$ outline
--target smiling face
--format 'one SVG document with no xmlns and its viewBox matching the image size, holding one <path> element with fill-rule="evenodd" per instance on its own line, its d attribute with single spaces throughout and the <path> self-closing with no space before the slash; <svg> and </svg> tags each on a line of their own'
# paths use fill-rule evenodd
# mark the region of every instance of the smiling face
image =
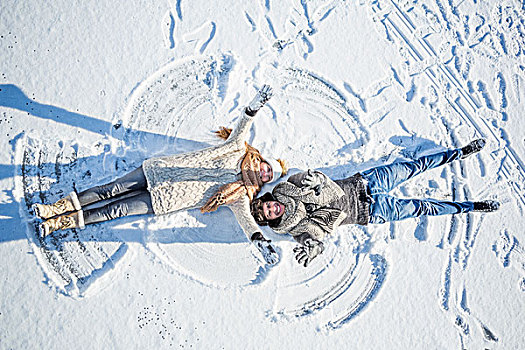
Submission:
<svg viewBox="0 0 525 350">
<path fill-rule="evenodd" d="M 264 183 L 266 183 L 272 180 L 273 176 L 273 171 L 271 167 L 268 163 L 264 162 L 261 162 L 260 165 L 260 171 L 261 181 Z"/>
<path fill-rule="evenodd" d="M 281 203 L 277 201 L 268 201 L 263 203 L 263 209 L 264 217 L 268 220 L 270 221 L 278 218 L 282 216 L 284 212 L 284 205 Z"/>
</svg>

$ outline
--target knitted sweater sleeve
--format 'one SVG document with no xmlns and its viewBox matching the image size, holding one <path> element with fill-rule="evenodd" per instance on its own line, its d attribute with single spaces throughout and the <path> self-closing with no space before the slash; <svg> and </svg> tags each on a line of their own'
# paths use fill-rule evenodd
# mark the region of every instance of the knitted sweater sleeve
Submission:
<svg viewBox="0 0 525 350">
<path fill-rule="evenodd" d="M 257 232 L 261 232 L 260 228 L 251 214 L 250 207 L 249 199 L 247 196 L 243 196 L 242 198 L 228 205 L 233 212 L 243 231 L 250 242 L 253 234 Z"/>
<path fill-rule="evenodd" d="M 246 107 L 243 111 L 239 121 L 235 128 L 233 129 L 232 133 L 229 138 L 229 141 L 236 143 L 239 149 L 245 149 L 244 141 L 247 139 L 249 131 L 252 125 L 254 120 L 254 116 L 251 116 L 246 113 Z"/>
</svg>

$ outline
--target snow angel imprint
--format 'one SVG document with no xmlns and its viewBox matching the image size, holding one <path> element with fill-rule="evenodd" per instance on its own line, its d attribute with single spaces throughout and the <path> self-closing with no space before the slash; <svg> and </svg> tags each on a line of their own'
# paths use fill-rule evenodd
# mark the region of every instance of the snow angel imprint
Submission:
<svg viewBox="0 0 525 350">
<path fill-rule="evenodd" d="M 40 234 L 44 237 L 58 230 L 77 228 L 126 216 L 149 214 L 161 215 L 177 211 L 198 208 L 204 213 L 214 212 L 221 204 L 230 207 L 248 239 L 255 244 L 267 263 L 274 264 L 278 261 L 278 255 L 268 239 L 264 237 L 250 212 L 250 203 L 259 192 L 263 184 L 273 182 L 287 172 L 284 162 L 278 159 L 263 158 L 259 151 L 245 142 L 248 133 L 257 112 L 272 97 L 272 88 L 265 84 L 258 92 L 250 104 L 244 110 L 235 130 L 223 128 L 217 132 L 218 136 L 226 140 L 223 144 L 191 152 L 162 157 L 150 158 L 143 162 L 142 166 L 110 183 L 93 187 L 79 193 L 73 192 L 53 204 L 35 204 L 33 208 L 36 215 L 44 221 L 40 225 Z M 96 205 L 109 200 L 105 205 Z"/>
</svg>

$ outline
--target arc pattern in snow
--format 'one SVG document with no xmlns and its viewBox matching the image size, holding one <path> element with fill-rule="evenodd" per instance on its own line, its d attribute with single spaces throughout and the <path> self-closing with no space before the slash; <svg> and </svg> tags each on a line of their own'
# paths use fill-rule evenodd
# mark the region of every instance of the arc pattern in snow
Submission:
<svg viewBox="0 0 525 350">
<path fill-rule="evenodd" d="M 100 157 L 82 156 L 84 150 L 73 142 L 61 141 L 56 145 L 26 137 L 18 139 L 16 146 L 16 163 L 20 165 L 17 170 L 16 192 L 20 194 L 20 213 L 28 222 L 26 234 L 38 262 L 43 271 L 48 285 L 64 295 L 75 297 L 83 297 L 90 286 L 114 266 L 124 255 L 128 247 L 106 227 L 100 226 L 88 228 L 84 230 L 70 230 L 57 233 L 44 239 L 38 235 L 38 225 L 40 221 L 31 216 L 31 206 L 35 203 L 45 203 L 54 202 L 73 190 L 75 183 L 82 181 L 90 182 L 91 171 L 100 165 Z"/>
<path fill-rule="evenodd" d="M 156 154 L 173 154 L 200 148 L 219 141 L 212 137 L 211 131 L 222 125 L 232 125 L 231 119 L 238 117 L 238 96 L 229 91 L 230 75 L 234 67 L 234 59 L 226 54 L 218 57 L 195 57 L 182 61 L 169 64 L 144 82 L 135 90 L 122 119 L 116 123 L 122 124 L 124 144 L 121 151 L 127 158 L 145 158 Z M 257 254 L 246 240 L 233 216 L 228 214 L 228 209 L 223 208 L 216 214 L 208 215 L 195 211 L 181 212 L 150 220 L 147 226 L 146 248 L 168 266 L 186 277 L 204 284 L 218 287 L 256 284 L 264 280 L 269 271 L 259 268 L 253 256 Z M 271 111 L 277 124 L 283 117 L 276 118 L 275 113 L 285 114 L 290 110 L 286 101 L 302 101 L 306 110 L 314 111 L 321 125 L 326 126 L 327 140 L 333 140 L 322 149 L 314 150 L 319 158 L 330 149 L 335 153 L 338 147 L 352 143 L 351 148 L 361 146 L 367 137 L 367 133 L 360 123 L 358 117 L 347 105 L 343 95 L 332 86 L 311 73 L 298 69 L 271 69 L 276 93 L 265 110 L 261 114 Z M 203 130 L 201 140 L 186 140 L 184 136 L 186 128 L 191 128 L 194 134 L 195 125 L 200 125 Z M 220 114 L 224 109 L 236 114 L 232 116 Z M 284 143 L 287 138 L 279 138 L 277 134 L 274 138 Z M 221 215 L 221 225 L 217 225 L 217 215 Z M 284 158 L 293 159 L 292 154 L 284 154 Z M 234 108 L 228 107 L 233 97 Z M 262 114 L 257 120 L 268 118 Z M 211 266 L 223 266 L 219 270 Z"/>
</svg>

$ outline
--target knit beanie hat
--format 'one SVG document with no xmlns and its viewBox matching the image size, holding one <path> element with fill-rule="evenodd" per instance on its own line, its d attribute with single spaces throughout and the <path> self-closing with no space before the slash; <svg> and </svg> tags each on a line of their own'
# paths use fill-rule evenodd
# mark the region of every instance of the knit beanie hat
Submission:
<svg viewBox="0 0 525 350">
<path fill-rule="evenodd" d="M 286 175 L 286 174 L 288 170 L 286 166 L 284 161 L 280 159 L 269 158 L 264 160 L 264 161 L 268 163 L 272 169 L 273 177 L 266 183 L 268 184 L 276 181 L 282 176 Z"/>
</svg>

